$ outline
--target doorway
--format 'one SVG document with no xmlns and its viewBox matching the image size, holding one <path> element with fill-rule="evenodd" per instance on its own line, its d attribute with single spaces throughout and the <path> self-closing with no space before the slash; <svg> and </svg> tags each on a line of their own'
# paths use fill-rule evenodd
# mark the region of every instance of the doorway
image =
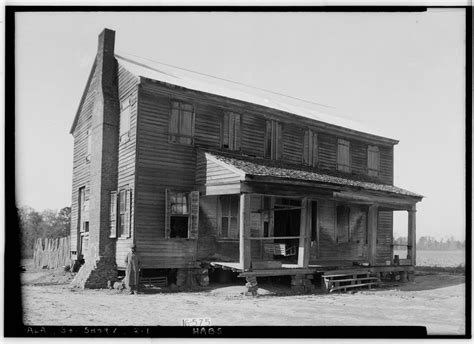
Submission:
<svg viewBox="0 0 474 344">
<path fill-rule="evenodd" d="M 280 198 L 276 198 L 274 208 L 274 237 L 284 237 L 293 236 L 298 237 L 300 234 L 301 206 L 301 201 L 296 199 Z M 295 263 L 298 259 L 298 254 L 299 238 L 293 239 L 275 239 L 274 242 L 285 244 L 287 254 L 277 257 L 287 263 Z"/>
</svg>

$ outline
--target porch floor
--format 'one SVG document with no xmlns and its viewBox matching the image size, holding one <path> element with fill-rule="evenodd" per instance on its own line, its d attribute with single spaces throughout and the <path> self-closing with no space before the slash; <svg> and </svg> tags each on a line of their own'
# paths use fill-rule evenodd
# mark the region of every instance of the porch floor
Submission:
<svg viewBox="0 0 474 344">
<path fill-rule="evenodd" d="M 211 266 L 225 270 L 231 270 L 234 272 L 239 272 L 238 277 L 257 276 L 280 276 L 321 273 L 330 270 L 342 270 L 340 269 L 349 270 L 353 269 L 355 270 L 366 269 L 372 272 L 378 273 L 381 272 L 389 272 L 402 271 L 413 272 L 416 268 L 412 265 L 391 265 L 369 266 L 355 266 L 345 261 L 344 263 L 340 262 L 333 262 L 329 263 L 311 264 L 306 268 L 299 267 L 297 264 L 282 264 L 281 268 L 267 269 L 253 269 L 246 271 L 242 268 L 239 262 L 210 262 Z"/>
</svg>

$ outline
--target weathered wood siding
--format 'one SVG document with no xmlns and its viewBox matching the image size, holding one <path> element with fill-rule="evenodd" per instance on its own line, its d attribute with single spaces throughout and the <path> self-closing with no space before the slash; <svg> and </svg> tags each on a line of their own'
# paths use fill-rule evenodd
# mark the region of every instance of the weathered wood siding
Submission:
<svg viewBox="0 0 474 344">
<path fill-rule="evenodd" d="M 350 210 L 349 217 L 350 239 L 348 242 L 337 242 L 336 225 L 336 202 L 320 200 L 318 203 L 319 239 L 319 244 L 313 245 L 310 250 L 310 261 L 315 263 L 319 260 L 364 260 L 367 256 L 367 218 L 365 209 L 357 206 L 349 206 Z"/>
<path fill-rule="evenodd" d="M 91 128 L 92 115 L 94 107 L 94 103 L 96 98 L 95 88 L 97 87 L 97 78 L 94 71 L 91 71 L 92 75 L 89 83 L 86 87 L 84 100 L 82 104 L 73 134 L 74 143 L 73 154 L 73 169 L 71 215 L 71 251 L 79 251 L 80 247 L 80 239 L 78 219 L 79 209 L 78 204 L 79 192 L 79 188 L 86 187 L 86 194 L 89 194 L 90 168 L 90 161 L 86 161 L 88 140 L 88 132 Z"/>
<path fill-rule="evenodd" d="M 302 164 L 303 153 L 303 149 L 304 129 L 300 127 L 290 124 L 285 124 L 283 128 L 283 154 L 282 159 L 287 162 L 295 164 Z"/>
<path fill-rule="evenodd" d="M 116 242 L 116 263 L 119 268 L 125 267 L 125 258 L 128 252 L 135 233 L 135 205 L 135 174 L 137 138 L 137 101 L 132 101 L 131 105 L 130 124 L 129 139 L 119 142 L 118 153 L 118 189 L 131 188 L 131 204 L 130 211 L 131 215 L 130 222 L 130 238 L 118 238 Z M 119 65 L 118 81 L 119 99 L 121 103 L 128 99 L 137 99 L 138 83 L 138 79 L 133 75 Z"/>
<path fill-rule="evenodd" d="M 242 177 L 232 171 L 221 164 L 217 163 L 214 161 L 206 159 L 205 154 L 202 152 L 197 153 L 196 174 L 196 185 L 202 185 L 206 184 L 209 185 L 229 183 L 238 183 Z"/>
<path fill-rule="evenodd" d="M 168 120 L 170 112 L 170 98 L 156 93 L 151 84 L 143 84 L 139 87 L 138 97 L 137 150 L 135 196 L 135 213 L 136 243 L 141 253 L 143 268 L 175 268 L 184 267 L 194 264 L 196 256 L 196 240 L 191 240 L 175 238 L 165 239 L 165 188 L 187 191 L 193 191 L 195 183 L 196 157 L 194 146 L 168 143 Z"/>
<path fill-rule="evenodd" d="M 391 261 L 393 256 L 392 248 L 393 238 L 393 211 L 379 211 L 378 218 L 377 238 L 376 253 L 376 260 L 377 264 L 385 264 L 386 261 Z"/>
<path fill-rule="evenodd" d="M 320 133 L 322 134 L 318 134 L 319 159 L 319 166 L 321 169 L 334 170 L 336 169 L 337 155 L 337 138 L 334 136 Z"/>
</svg>

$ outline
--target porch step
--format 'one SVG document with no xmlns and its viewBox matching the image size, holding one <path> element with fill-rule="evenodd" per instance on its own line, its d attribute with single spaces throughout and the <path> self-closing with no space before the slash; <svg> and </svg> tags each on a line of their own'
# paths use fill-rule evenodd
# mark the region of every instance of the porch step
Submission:
<svg viewBox="0 0 474 344">
<path fill-rule="evenodd" d="M 338 290 L 346 291 L 347 289 L 363 287 L 368 287 L 377 286 L 380 282 L 378 275 L 373 274 L 370 270 L 351 270 L 341 271 L 336 270 L 332 271 L 328 271 L 323 273 L 321 277 L 322 279 L 322 284 L 326 291 L 331 292 Z"/>
<path fill-rule="evenodd" d="M 334 287 L 328 291 L 330 292 L 334 292 L 332 291 L 340 290 L 347 291 L 347 289 L 362 287 L 367 286 L 369 287 L 369 289 L 373 286 L 378 286 L 379 283 L 377 282 L 371 282 L 369 283 L 363 283 L 351 285 L 347 285 L 335 287 Z"/>
</svg>

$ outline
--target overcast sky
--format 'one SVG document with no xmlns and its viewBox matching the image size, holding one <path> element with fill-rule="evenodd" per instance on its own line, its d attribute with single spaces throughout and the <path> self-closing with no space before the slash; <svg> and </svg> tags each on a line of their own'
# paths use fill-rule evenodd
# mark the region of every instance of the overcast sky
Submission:
<svg viewBox="0 0 474 344">
<path fill-rule="evenodd" d="M 97 49 L 97 36 L 104 27 L 116 30 L 116 52 L 125 52 L 335 107 L 339 114 L 373 128 L 388 137 L 401 140 L 395 148 L 395 185 L 427 196 L 418 206 L 417 221 L 417 236 L 428 235 L 443 237 L 452 235 L 459 239 L 465 239 L 465 130 L 465 22 L 463 9 L 439 9 L 421 13 L 21 13 L 16 15 L 16 148 L 17 202 L 21 205 L 29 205 L 39 210 L 69 206 L 71 201 L 73 139 L 69 132 L 76 111 Z M 396 213 L 394 234 L 407 235 L 406 212 Z"/>
</svg>

